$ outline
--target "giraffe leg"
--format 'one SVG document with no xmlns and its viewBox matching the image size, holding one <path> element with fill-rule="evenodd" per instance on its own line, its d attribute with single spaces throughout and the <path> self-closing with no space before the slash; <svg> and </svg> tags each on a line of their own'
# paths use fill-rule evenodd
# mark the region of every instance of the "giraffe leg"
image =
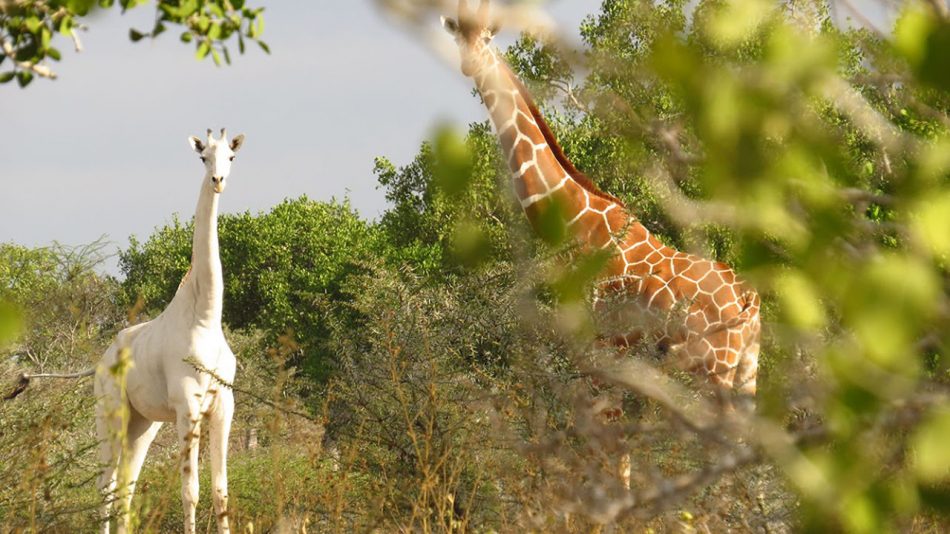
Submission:
<svg viewBox="0 0 950 534">
<path fill-rule="evenodd" d="M 631 472 L 632 466 L 630 453 L 623 453 L 620 457 L 618 463 L 618 475 L 625 489 L 630 491 L 631 485 Z"/>
<path fill-rule="evenodd" d="M 130 417 L 127 434 L 128 438 L 128 456 L 127 463 L 129 487 L 124 496 L 125 500 L 123 504 L 123 515 L 127 516 L 131 506 L 132 498 L 141 469 L 150 446 L 162 425 L 160 422 L 152 422 L 130 407 Z M 117 531 L 121 534 L 125 532 L 128 526 L 125 521 L 121 521 L 118 526 Z"/>
<path fill-rule="evenodd" d="M 202 415 L 198 402 L 192 402 L 181 409 L 177 415 L 177 429 L 181 447 L 182 500 L 184 515 L 184 534 L 195 534 L 195 518 L 196 508 L 199 496 L 199 480 L 198 465 L 200 428 Z"/>
<path fill-rule="evenodd" d="M 101 470 L 98 479 L 97 486 L 103 501 L 100 508 L 101 534 L 110 534 L 110 521 L 112 514 L 112 507 L 115 496 L 117 467 L 121 450 L 121 418 L 114 416 L 100 401 L 97 405 L 96 412 L 96 427 L 99 443 L 98 458 Z"/>
<path fill-rule="evenodd" d="M 100 508 L 101 533 L 106 534 L 110 533 L 110 522 L 113 516 L 113 505 L 116 497 L 117 472 L 122 450 L 122 438 L 124 431 L 120 406 L 123 401 L 120 388 L 113 378 L 105 374 L 98 374 L 94 382 L 96 431 L 98 442 L 98 458 L 100 470 L 97 485 L 102 501 Z M 124 522 L 126 515 L 120 511 L 119 524 Z"/>
<path fill-rule="evenodd" d="M 211 415 L 209 433 L 213 503 L 217 519 L 219 534 L 229 534 L 227 474 L 227 464 L 228 440 L 234 408 L 233 394 L 230 389 L 222 388 L 217 394 L 214 411 Z"/>
<path fill-rule="evenodd" d="M 740 357 L 736 382 L 736 386 L 740 394 L 749 397 L 753 403 L 757 388 L 757 381 L 758 359 L 761 344 L 757 341 L 753 341 L 745 347 Z"/>
</svg>

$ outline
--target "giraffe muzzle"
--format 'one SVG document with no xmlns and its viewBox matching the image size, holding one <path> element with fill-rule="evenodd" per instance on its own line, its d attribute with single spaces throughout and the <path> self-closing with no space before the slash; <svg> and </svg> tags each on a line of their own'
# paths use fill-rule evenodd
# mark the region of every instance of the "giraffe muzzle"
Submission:
<svg viewBox="0 0 950 534">
<path fill-rule="evenodd" d="M 222 177 L 212 177 L 211 179 L 214 189 L 215 193 L 220 193 L 224 190 L 225 186 L 225 179 Z"/>
</svg>

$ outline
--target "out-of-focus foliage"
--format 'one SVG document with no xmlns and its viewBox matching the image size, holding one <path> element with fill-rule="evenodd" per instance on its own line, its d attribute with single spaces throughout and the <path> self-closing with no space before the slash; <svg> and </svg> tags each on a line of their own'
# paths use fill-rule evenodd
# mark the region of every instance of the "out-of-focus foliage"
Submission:
<svg viewBox="0 0 950 534">
<path fill-rule="evenodd" d="M 0 355 L 14 355 L 18 361 L 51 370 L 64 366 L 83 366 L 96 359 L 106 337 L 124 322 L 125 316 L 115 308 L 119 285 L 114 278 L 99 274 L 93 269 L 105 259 L 102 253 L 107 243 L 99 241 L 86 246 L 73 248 L 60 246 L 31 249 L 12 244 L 0 244 L 0 300 L 3 304 L 0 313 L 0 322 L 6 321 L 10 346 L 0 348 Z M 0 342 L 5 328 L 0 325 Z"/>
<path fill-rule="evenodd" d="M 219 218 L 219 237 L 225 281 L 224 322 L 231 328 L 240 329 L 253 327 L 264 330 L 273 344 L 280 335 L 290 331 L 302 347 L 302 366 L 313 378 L 324 379 L 334 357 L 323 346 L 327 333 L 324 318 L 325 302 L 338 299 L 341 282 L 352 273 L 359 271 L 359 262 L 375 254 L 376 232 L 345 203 L 324 203 L 302 198 L 282 202 L 267 213 L 223 215 Z M 120 254 L 120 266 L 125 278 L 123 282 L 124 303 L 131 307 L 139 297 L 143 299 L 146 313 L 153 315 L 161 311 L 171 300 L 191 261 L 192 223 L 183 224 L 176 219 L 172 224 L 159 229 L 143 243 L 132 237 L 130 247 Z"/>
<path fill-rule="evenodd" d="M 117 5 L 124 11 L 146 4 L 145 0 L 2 0 L 0 4 L 0 70 L 0 83 L 7 83 L 15 78 L 21 87 L 26 87 L 36 76 L 55 78 L 55 74 L 48 65 L 48 61 L 61 61 L 62 53 L 54 44 L 54 37 L 69 38 L 78 52 L 82 49 L 79 32 L 85 29 L 84 22 L 94 10 L 112 8 Z M 264 51 L 270 53 L 266 43 L 260 40 L 264 27 L 263 8 L 246 5 L 245 0 L 157 0 L 155 4 L 155 23 L 153 27 L 143 31 L 131 29 L 128 37 L 134 42 L 147 37 L 156 38 L 171 27 L 180 27 L 180 40 L 185 43 L 194 43 L 198 60 L 210 56 L 216 65 L 231 62 L 229 43 L 235 37 L 240 54 L 245 52 L 246 41 L 256 42 Z"/>
<path fill-rule="evenodd" d="M 680 2 L 604 1 L 601 13 L 582 24 L 588 77 L 574 87 L 570 73 L 556 68 L 556 53 L 526 39 L 513 50 L 515 64 L 533 82 L 565 87 L 547 107 L 572 158 L 607 190 L 621 195 L 644 222 L 673 244 L 731 262 L 766 295 L 766 339 L 760 388 L 760 417 L 786 425 L 801 414 L 828 433 L 820 444 L 780 450 L 760 439 L 802 498 L 801 527 L 873 532 L 906 528 L 919 513 L 945 513 L 950 465 L 935 443 L 950 440 L 943 427 L 948 389 L 947 351 L 950 340 L 950 308 L 947 251 L 950 222 L 946 199 L 950 191 L 950 101 L 943 58 L 950 54 L 950 23 L 927 3 L 909 2 L 891 39 L 868 30 L 842 30 L 831 21 L 828 4 L 809 0 L 700 2 L 688 19 Z"/>
</svg>

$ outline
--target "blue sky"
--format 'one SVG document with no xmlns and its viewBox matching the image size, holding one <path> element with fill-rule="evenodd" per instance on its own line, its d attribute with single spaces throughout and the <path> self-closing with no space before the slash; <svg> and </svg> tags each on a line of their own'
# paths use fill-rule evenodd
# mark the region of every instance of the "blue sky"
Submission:
<svg viewBox="0 0 950 534">
<path fill-rule="evenodd" d="M 471 86 L 454 65 L 446 64 L 378 11 L 371 0 L 254 1 L 267 6 L 265 38 L 274 53 L 268 57 L 255 47 L 243 56 L 233 55 L 234 65 L 221 68 L 193 59 L 192 49 L 181 44 L 172 31 L 155 41 L 129 42 L 128 28 L 150 28 L 150 5 L 120 15 L 116 9 L 88 19 L 89 31 L 82 35 L 86 51 L 75 55 L 67 42 L 58 43 L 65 57 L 57 66 L 59 81 L 36 80 L 26 91 L 9 84 L 0 89 L 0 240 L 33 246 L 88 243 L 104 235 L 118 248 L 127 246 L 129 234 L 144 238 L 178 212 L 184 220 L 192 216 L 203 168 L 186 143 L 187 136 L 226 126 L 233 135 L 243 131 L 247 137 L 220 205 L 223 212 L 263 211 L 285 198 L 305 195 L 320 200 L 348 197 L 363 216 L 374 219 L 386 206 L 372 171 L 374 157 L 382 155 L 401 165 L 409 161 L 437 123 L 448 120 L 461 125 L 486 119 L 485 110 L 471 94 Z M 575 36 L 583 16 L 598 11 L 600 0 L 548 1 L 546 8 L 568 36 Z M 115 273 L 114 260 L 106 268 Z"/>
</svg>

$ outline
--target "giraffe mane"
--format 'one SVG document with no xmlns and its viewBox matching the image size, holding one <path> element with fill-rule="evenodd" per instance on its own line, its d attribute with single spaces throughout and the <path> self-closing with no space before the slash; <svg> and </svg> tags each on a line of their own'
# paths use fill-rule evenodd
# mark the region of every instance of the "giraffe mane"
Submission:
<svg viewBox="0 0 950 534">
<path fill-rule="evenodd" d="M 578 169 L 574 165 L 566 155 L 550 127 L 544 118 L 524 83 L 514 73 L 506 62 L 500 61 L 501 66 L 512 81 L 524 99 L 545 140 L 558 162 L 577 184 L 592 194 L 615 203 L 622 208 L 626 208 L 622 200 L 601 190 L 590 177 Z"/>
</svg>

